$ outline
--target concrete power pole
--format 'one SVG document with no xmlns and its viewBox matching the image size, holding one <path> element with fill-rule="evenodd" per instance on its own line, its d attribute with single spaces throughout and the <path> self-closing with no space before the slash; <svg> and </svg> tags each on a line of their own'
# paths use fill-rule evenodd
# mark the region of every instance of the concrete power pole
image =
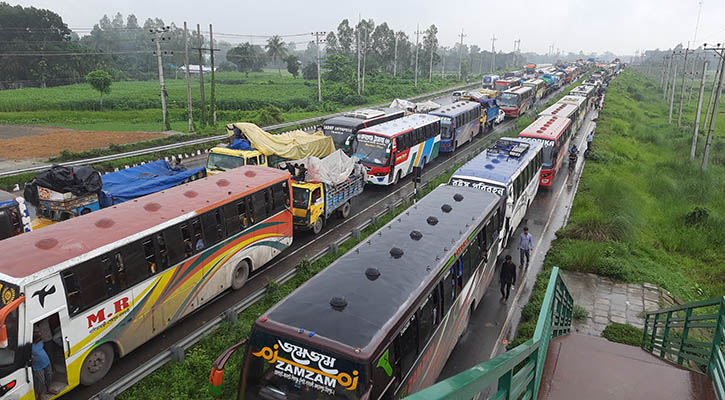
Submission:
<svg viewBox="0 0 725 400">
<path fill-rule="evenodd" d="M 361 94 L 361 90 L 360 67 L 360 31 L 359 27 L 360 27 L 361 18 L 359 15 L 359 21 L 358 26 L 356 30 L 356 41 L 357 63 L 357 94 L 359 95 Z"/>
<path fill-rule="evenodd" d="M 200 26 L 201 25 L 197 24 L 197 33 L 199 37 L 199 47 L 197 48 L 199 55 L 199 61 L 200 83 L 201 105 L 201 123 L 202 127 L 205 127 L 207 123 L 206 112 L 206 108 L 204 88 L 203 65 L 203 39 L 201 35 Z"/>
<path fill-rule="evenodd" d="M 212 126 L 216 126 L 216 115 L 215 92 L 215 75 L 214 58 L 214 54 L 215 50 L 213 37 L 212 24 L 209 25 L 210 47 L 210 57 L 211 79 L 210 84 L 211 88 L 210 95 L 210 110 L 212 117 Z"/>
<path fill-rule="evenodd" d="M 682 114 L 684 99 L 687 71 L 687 61 L 689 52 L 689 42 L 688 44 L 688 48 L 685 49 L 684 56 L 683 68 L 682 73 L 682 81 L 680 99 L 679 103 L 678 122 L 678 127 L 681 127 Z"/>
<path fill-rule="evenodd" d="M 702 128 L 704 133 L 707 129 L 708 123 L 712 104 L 717 88 L 716 82 L 717 82 L 720 72 L 721 67 L 721 63 L 725 61 L 725 59 L 721 59 L 718 61 L 714 77 L 712 89 L 709 97 L 708 104 L 705 114 L 704 122 Z"/>
<path fill-rule="evenodd" d="M 321 83 L 321 71 L 320 48 L 320 44 L 323 42 L 319 39 L 321 35 L 326 35 L 326 32 L 315 32 L 311 33 L 316 37 L 316 50 L 317 72 L 318 94 L 318 102 L 322 104 Z"/>
<path fill-rule="evenodd" d="M 416 34 L 416 41 L 415 62 L 415 69 L 414 82 L 414 86 L 417 87 L 418 75 L 418 58 L 419 38 L 420 32 L 419 28 L 419 24 L 417 25 Z"/>
<path fill-rule="evenodd" d="M 668 56 L 666 56 L 667 60 L 667 66 L 665 71 L 665 75 L 663 87 L 663 101 L 667 101 L 667 95 L 669 92 L 668 90 L 669 86 L 669 82 L 670 74 L 672 66 L 672 62 L 674 57 L 674 51 L 673 54 Z"/>
<path fill-rule="evenodd" d="M 193 124 L 191 92 L 190 72 L 189 61 L 188 33 L 187 24 L 185 20 L 184 25 L 184 35 L 185 57 L 185 76 L 187 84 L 187 90 L 188 124 L 188 128 L 189 132 L 193 132 Z"/>
<path fill-rule="evenodd" d="M 690 160 L 694 161 L 696 150 L 701 111 L 702 104 L 705 86 L 706 76 L 708 61 L 705 60 L 703 64 L 703 69 L 701 81 L 701 85 L 699 93 L 697 109 L 692 143 L 691 149 Z"/>
<path fill-rule="evenodd" d="M 462 28 L 460 36 L 459 53 L 459 61 L 458 76 L 458 80 L 462 79 L 461 78 L 462 70 L 462 62 L 463 42 L 463 38 L 468 35 L 463 34 L 463 30 Z"/>
<path fill-rule="evenodd" d="M 673 68 L 673 75 L 671 87 L 671 94 L 669 110 L 669 116 L 668 123 L 672 123 L 673 106 L 674 102 L 675 86 L 677 75 L 677 65 L 678 64 L 674 63 Z"/>
<path fill-rule="evenodd" d="M 495 41 L 498 40 L 495 36 L 495 32 L 492 38 L 491 37 L 492 45 L 492 56 L 491 71 L 492 75 L 495 71 L 495 64 L 496 66 L 495 59 L 496 52 L 495 49 Z"/>
<path fill-rule="evenodd" d="M 395 37 L 394 54 L 393 77 L 396 77 L 397 75 L 397 68 L 398 48 L 398 37 L 396 33 Z"/>
<path fill-rule="evenodd" d="M 156 47 L 156 53 L 158 65 L 161 98 L 163 118 L 163 130 L 168 130 L 169 128 L 167 118 L 166 92 L 163 71 L 162 53 L 161 52 L 160 41 L 166 39 L 162 37 L 162 34 L 169 31 L 169 27 L 153 29 L 152 28 L 151 32 L 154 36 L 153 41 L 155 41 Z"/>
<path fill-rule="evenodd" d="M 718 113 L 718 108 L 722 92 L 723 80 L 723 76 L 725 73 L 725 46 L 719 46 L 711 48 L 704 47 L 707 45 L 703 46 L 705 50 L 711 50 L 716 52 L 721 59 L 720 64 L 721 64 L 720 73 L 717 86 L 715 99 L 712 112 L 710 119 L 708 132 L 706 140 L 702 164 L 702 171 L 706 170 L 712 141 L 712 137 L 715 125 L 715 120 Z"/>
<path fill-rule="evenodd" d="M 690 82 L 689 88 L 687 89 L 688 103 L 688 107 L 691 103 L 692 98 L 692 94 L 695 84 L 696 79 L 696 75 L 695 68 L 696 70 L 696 65 L 699 59 L 699 57 L 696 53 L 693 61 L 690 76 L 691 77 Z M 693 50 L 693 54 L 694 52 L 696 50 Z"/>
</svg>

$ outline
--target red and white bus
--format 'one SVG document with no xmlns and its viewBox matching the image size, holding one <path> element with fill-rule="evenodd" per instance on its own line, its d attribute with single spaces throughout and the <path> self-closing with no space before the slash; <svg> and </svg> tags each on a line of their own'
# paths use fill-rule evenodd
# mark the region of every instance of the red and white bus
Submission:
<svg viewBox="0 0 725 400">
<path fill-rule="evenodd" d="M 572 122 L 573 126 L 573 131 L 577 132 L 580 127 L 580 122 L 583 121 L 579 119 L 580 112 L 578 107 L 573 104 L 556 102 L 538 114 L 538 117 L 549 116 L 553 116 L 569 118 Z"/>
<path fill-rule="evenodd" d="M 280 170 L 254 166 L 245 166 L 107 208 L 34 231 L 0 241 L 0 302 L 0 387 L 5 398 L 41 399 L 33 388 L 33 375 L 28 372 L 34 332 L 39 332 L 55 373 L 49 388 L 60 397 L 79 384 L 91 385 L 105 376 L 116 357 L 122 357 L 229 288 L 240 289 L 252 271 L 261 267 L 292 243 L 293 226 L 290 205 L 290 175 Z"/>
<path fill-rule="evenodd" d="M 500 92 L 506 91 L 507 90 L 521 85 L 521 79 L 516 77 L 511 77 L 509 78 L 505 78 L 499 79 L 495 81 L 494 89 Z"/>
<path fill-rule="evenodd" d="M 368 183 L 380 185 L 394 185 L 402 178 L 411 173 L 415 166 L 423 167 L 438 156 L 441 137 L 441 117 L 425 114 L 413 114 L 408 116 L 360 130 L 354 138 L 351 149 L 352 156 L 360 158 L 368 173 Z"/>
<path fill-rule="evenodd" d="M 515 118 L 521 115 L 526 111 L 531 108 L 535 99 L 535 92 L 533 88 L 529 86 L 520 86 L 504 91 L 496 100 L 499 107 L 501 109 L 505 112 L 507 117 Z"/>
<path fill-rule="evenodd" d="M 577 128 L 582 125 L 586 115 L 588 111 L 588 107 L 589 103 L 586 97 L 575 95 L 566 95 L 560 99 L 557 103 L 570 104 L 574 105 L 578 108 L 577 119 L 574 124 Z"/>
<path fill-rule="evenodd" d="M 519 134 L 519 137 L 524 137 L 533 139 L 542 143 L 544 147 L 540 181 L 540 186 L 550 186 L 567 155 L 571 138 L 573 135 L 572 121 L 568 118 L 553 116 L 541 116 Z"/>
</svg>

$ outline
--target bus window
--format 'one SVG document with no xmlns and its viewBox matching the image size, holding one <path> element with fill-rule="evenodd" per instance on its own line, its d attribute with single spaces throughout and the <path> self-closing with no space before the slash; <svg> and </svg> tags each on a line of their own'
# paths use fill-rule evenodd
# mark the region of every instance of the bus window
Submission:
<svg viewBox="0 0 725 400">
<path fill-rule="evenodd" d="M 249 157 L 246 162 L 247 162 L 247 165 L 256 165 L 258 164 L 256 155 L 255 157 Z"/>
<path fill-rule="evenodd" d="M 244 224 L 246 225 L 244 226 L 250 226 L 255 224 L 255 208 L 253 208 L 253 206 L 252 195 L 245 197 L 246 206 L 249 223 L 248 225 Z"/>
<path fill-rule="evenodd" d="M 420 307 L 418 311 L 419 331 L 419 335 L 421 347 L 424 347 L 434 332 L 436 325 L 437 310 L 436 309 L 437 303 L 433 300 L 433 295 L 432 293 L 428 295 L 425 301 Z M 435 286 L 434 291 L 438 288 Z"/>
<path fill-rule="evenodd" d="M 399 375 L 398 378 L 401 379 L 407 374 L 413 365 L 417 357 L 418 327 L 416 316 L 414 314 L 394 341 L 394 348 L 396 371 Z"/>
<path fill-rule="evenodd" d="M 249 222 L 247 214 L 246 199 L 242 199 L 236 204 L 237 210 L 237 214 L 238 214 L 241 227 L 243 229 L 247 228 L 249 226 Z"/>
<path fill-rule="evenodd" d="M 227 236 L 232 236 L 240 231 L 242 226 L 241 225 L 240 216 L 238 212 L 238 204 L 230 203 L 225 205 L 223 209 L 224 213 L 225 225 Z"/>
<path fill-rule="evenodd" d="M 272 195 L 272 189 L 270 188 L 266 188 L 265 190 L 264 188 L 265 209 L 266 215 L 272 215 L 274 210 L 274 203 Z"/>
<path fill-rule="evenodd" d="M 104 271 L 97 258 L 78 264 L 78 265 L 63 272 L 63 278 L 69 306 L 69 314 L 72 316 L 94 306 L 104 300 L 108 297 L 104 285 Z"/>
<path fill-rule="evenodd" d="M 127 270 L 120 252 L 117 252 L 114 257 L 117 278 L 117 282 L 121 290 L 122 289 L 126 289 L 128 286 L 127 274 Z"/>
<path fill-rule="evenodd" d="M 264 165 L 266 161 L 265 156 L 264 154 L 260 154 L 259 157 L 259 165 Z"/>
<path fill-rule="evenodd" d="M 273 190 L 274 209 L 274 213 L 284 210 L 288 206 L 289 200 L 288 202 L 289 193 L 286 182 L 281 182 L 274 185 Z"/>
<path fill-rule="evenodd" d="M 449 268 L 443 279 L 442 283 L 443 297 L 442 295 L 443 307 L 443 314 L 444 316 L 449 307 L 453 303 L 451 299 L 455 299 L 455 292 L 452 291 L 453 285 L 453 276 Z"/>
<path fill-rule="evenodd" d="M 157 270 L 156 256 L 154 248 L 153 239 L 149 238 L 142 241 L 143 250 L 144 254 L 144 258 L 147 266 L 148 276 L 155 274 Z"/>
<path fill-rule="evenodd" d="M 118 292 L 117 280 L 114 271 L 113 261 L 112 263 L 110 256 L 103 256 L 101 259 L 101 263 L 103 267 L 104 280 L 105 286 L 105 290 L 107 294 L 112 296 Z"/>
<path fill-rule="evenodd" d="M 206 248 L 206 244 L 204 242 L 202 234 L 202 228 L 200 219 L 197 217 L 192 220 L 191 228 L 192 232 L 192 242 L 194 246 L 192 251 L 196 252 L 200 251 Z"/>
<path fill-rule="evenodd" d="M 168 251 L 166 243 L 162 233 L 156 233 L 156 240 L 158 247 L 159 255 L 159 259 L 161 270 L 165 270 L 169 265 Z"/>
<path fill-rule="evenodd" d="M 186 257 L 185 252 L 185 246 L 186 240 L 182 235 L 182 228 L 178 225 L 167 228 L 163 233 L 168 253 L 168 262 L 170 267 L 182 261 Z M 189 236 L 188 242 L 190 247 L 191 245 Z"/>
<path fill-rule="evenodd" d="M 265 214 L 266 210 L 265 197 L 263 191 L 259 191 L 252 194 L 251 197 L 253 208 L 252 207 L 254 218 L 261 219 L 265 219 L 268 215 Z"/>
<path fill-rule="evenodd" d="M 184 251 L 185 257 L 190 257 L 193 253 L 193 249 L 192 236 L 190 227 L 187 222 L 180 225 L 180 228 L 184 245 Z"/>
<path fill-rule="evenodd" d="M 223 227 L 219 210 L 218 209 L 206 213 L 201 216 L 201 223 L 203 231 L 203 236 L 204 248 L 207 248 L 217 243 L 223 239 Z"/>
</svg>

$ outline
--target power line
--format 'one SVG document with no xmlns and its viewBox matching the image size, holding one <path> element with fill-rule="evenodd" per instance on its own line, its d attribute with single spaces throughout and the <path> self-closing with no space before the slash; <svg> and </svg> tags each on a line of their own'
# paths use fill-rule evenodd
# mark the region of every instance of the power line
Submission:
<svg viewBox="0 0 725 400">
<path fill-rule="evenodd" d="M 44 52 L 22 53 L 0 53 L 0 57 L 5 56 L 19 57 L 28 56 L 36 57 L 57 56 L 76 56 L 99 55 L 111 55 L 134 54 L 152 54 L 153 52 L 149 50 L 138 50 L 136 51 L 125 51 L 103 52 L 70 52 L 62 53 Z"/>
</svg>

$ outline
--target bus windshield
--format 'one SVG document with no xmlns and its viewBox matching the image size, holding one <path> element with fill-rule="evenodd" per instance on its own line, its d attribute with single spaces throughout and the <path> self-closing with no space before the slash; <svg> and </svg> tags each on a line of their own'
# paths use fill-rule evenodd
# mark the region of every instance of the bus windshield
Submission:
<svg viewBox="0 0 725 400">
<path fill-rule="evenodd" d="M 516 107 L 517 105 L 518 96 L 516 94 L 512 93 L 504 93 L 497 99 L 497 103 L 502 106 L 512 107 Z"/>
<path fill-rule="evenodd" d="M 208 157 L 207 168 L 211 170 L 220 170 L 224 171 L 229 169 L 233 169 L 244 165 L 244 158 L 240 157 L 223 154 L 213 153 L 209 153 Z"/>
<path fill-rule="evenodd" d="M 240 399 L 250 400 L 263 399 L 278 400 L 293 399 L 356 399 L 361 397 L 367 384 L 364 365 L 340 358 L 326 351 L 319 351 L 309 346 L 278 337 L 256 329 L 251 334 L 240 381 Z"/>
<path fill-rule="evenodd" d="M 353 134 L 353 127 L 351 126 L 336 125 L 330 124 L 326 124 L 322 126 L 324 135 L 331 137 L 336 149 L 343 149 L 349 136 Z"/>
<path fill-rule="evenodd" d="M 444 139 L 448 139 L 452 137 L 454 128 L 452 126 L 452 119 L 448 117 L 442 117 L 441 122 L 441 138 Z"/>
<path fill-rule="evenodd" d="M 358 133 L 355 137 L 352 147 L 352 155 L 361 159 L 364 164 L 370 164 L 378 166 L 384 166 L 388 165 L 390 153 L 389 151 L 391 142 L 390 138 L 388 138 L 372 134 L 362 133 Z"/>
<path fill-rule="evenodd" d="M 293 207 L 300 209 L 308 209 L 309 194 L 309 190 L 305 188 L 299 187 L 293 185 Z"/>
<path fill-rule="evenodd" d="M 0 378 L 4 377 L 15 370 L 16 354 L 18 347 L 18 311 L 17 309 L 9 313 L 5 321 L 7 332 L 8 346 L 5 348 L 0 348 Z"/>
</svg>

